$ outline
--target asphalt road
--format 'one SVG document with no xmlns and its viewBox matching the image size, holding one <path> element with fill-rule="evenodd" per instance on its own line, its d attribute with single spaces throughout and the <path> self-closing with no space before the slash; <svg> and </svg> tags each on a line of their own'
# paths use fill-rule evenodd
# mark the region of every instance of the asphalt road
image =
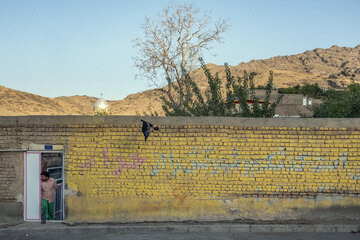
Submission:
<svg viewBox="0 0 360 240">
<path fill-rule="evenodd" d="M 211 240 L 215 239 L 228 240 L 238 239 L 245 240 L 249 239 L 254 240 L 319 240 L 360 240 L 360 233 L 352 234 L 354 233 L 297 233 L 296 232 L 290 233 L 216 233 L 210 232 L 206 233 L 202 232 L 190 233 L 159 232 L 154 231 L 150 232 L 122 233 L 101 233 L 97 234 L 92 232 L 88 233 L 86 231 L 82 233 L 71 233 L 65 230 L 62 232 L 57 231 L 56 233 L 47 232 L 41 233 L 42 232 L 28 233 L 23 233 L 12 232 L 8 233 L 4 232 L 0 232 L 0 239 L 3 240 L 60 240 L 115 240 L 119 239 L 134 240 L 167 240 L 171 239 L 176 240 L 194 239 L 199 240 Z"/>
</svg>

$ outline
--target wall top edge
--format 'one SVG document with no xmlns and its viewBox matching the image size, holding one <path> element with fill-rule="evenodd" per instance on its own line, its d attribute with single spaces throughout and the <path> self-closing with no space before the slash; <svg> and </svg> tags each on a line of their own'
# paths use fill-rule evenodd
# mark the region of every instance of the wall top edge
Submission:
<svg viewBox="0 0 360 240">
<path fill-rule="evenodd" d="M 47 126 L 56 125 L 63 126 L 92 124 L 99 125 L 135 124 L 142 124 L 141 119 L 145 120 L 155 125 L 217 125 L 234 126 L 257 127 L 271 126 L 282 127 L 331 127 L 336 128 L 340 127 L 349 128 L 360 128 L 360 118 L 248 118 L 226 117 L 161 117 L 139 116 L 42 116 L 36 115 L 38 116 L 0 116 L 0 126 L 13 125 L 19 125 L 23 126 L 30 125 L 38 125 Z"/>
</svg>

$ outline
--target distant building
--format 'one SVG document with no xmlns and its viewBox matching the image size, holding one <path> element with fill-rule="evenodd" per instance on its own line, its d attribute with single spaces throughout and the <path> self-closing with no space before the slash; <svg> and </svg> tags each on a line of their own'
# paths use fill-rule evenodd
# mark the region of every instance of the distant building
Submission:
<svg viewBox="0 0 360 240">
<path fill-rule="evenodd" d="M 313 117 L 313 110 L 314 106 L 321 103 L 321 99 L 312 99 L 306 95 L 300 94 L 283 94 L 284 96 L 282 100 L 276 109 L 274 117 Z M 255 95 L 260 99 L 259 103 L 261 106 L 266 95 L 266 90 L 261 89 L 259 90 L 255 90 Z M 279 94 L 277 89 L 271 91 L 271 95 L 270 102 L 276 101 Z M 235 101 L 237 111 L 240 111 L 240 106 L 239 101 Z M 246 102 L 251 106 L 253 105 L 254 101 L 250 99 Z"/>
<path fill-rule="evenodd" d="M 101 97 L 94 103 L 93 107 L 94 115 L 110 115 L 110 107 L 106 100 L 105 100 Z"/>
<path fill-rule="evenodd" d="M 275 116 L 273 117 L 312 117 L 313 115 L 314 106 L 319 105 L 322 101 L 319 99 L 313 99 L 307 96 L 308 95 L 298 94 L 282 94 L 284 95 L 283 99 L 276 109 Z"/>
</svg>

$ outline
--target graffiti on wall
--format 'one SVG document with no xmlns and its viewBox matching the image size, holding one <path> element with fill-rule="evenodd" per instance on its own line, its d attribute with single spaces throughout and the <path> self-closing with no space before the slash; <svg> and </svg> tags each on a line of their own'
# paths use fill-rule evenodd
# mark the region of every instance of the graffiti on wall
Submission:
<svg viewBox="0 0 360 240">
<path fill-rule="evenodd" d="M 209 170 L 210 175 L 216 175 L 220 173 L 225 174 L 229 174 L 230 171 L 241 171 L 241 176 L 255 178 L 256 172 L 271 171 L 282 171 L 285 167 L 286 171 L 304 172 L 308 166 L 313 172 L 332 171 L 337 171 L 339 168 L 346 169 L 347 161 L 347 153 L 345 152 L 339 157 L 332 161 L 332 164 L 324 163 L 325 158 L 316 156 L 312 157 L 311 152 L 294 157 L 295 156 L 287 156 L 286 148 L 282 147 L 275 153 L 266 155 L 264 159 L 239 158 L 241 157 L 236 148 L 233 149 L 233 153 L 227 157 L 217 157 L 211 160 L 209 156 L 212 149 L 204 149 L 200 152 L 195 149 L 189 152 L 189 156 L 190 164 L 186 163 L 182 163 L 178 160 L 174 158 L 172 151 L 168 154 L 162 153 L 154 153 L 155 158 L 160 158 L 160 160 L 156 161 L 156 167 L 151 171 L 150 175 L 153 176 L 159 175 L 159 171 L 170 168 L 174 170 L 170 172 L 170 175 L 174 176 L 181 172 L 185 174 L 191 174 L 196 170 Z M 197 161 L 198 156 L 201 152 L 205 157 L 205 161 Z M 353 179 L 357 179 L 357 176 L 353 175 Z"/>
<path fill-rule="evenodd" d="M 120 156 L 116 156 L 115 161 L 110 161 L 108 148 L 104 148 L 102 153 L 103 157 L 103 161 L 102 162 L 105 168 L 110 168 L 115 170 L 109 173 L 118 176 L 126 169 L 135 169 L 140 167 L 146 160 L 145 158 L 141 157 L 134 153 L 130 154 L 129 159 L 131 161 L 126 161 L 122 158 Z M 84 173 L 84 169 L 87 168 L 91 171 L 96 165 L 96 161 L 94 157 L 89 157 L 85 162 L 80 165 L 80 167 L 82 174 Z"/>
<path fill-rule="evenodd" d="M 173 152 L 167 153 L 154 153 L 155 164 L 148 174 L 153 177 L 159 175 L 160 171 L 165 171 L 171 176 L 175 176 L 180 173 L 187 174 L 193 174 L 196 170 L 201 171 L 206 171 L 206 173 L 211 175 L 226 174 L 236 171 L 243 177 L 255 178 L 256 174 L 266 171 L 283 171 L 283 169 L 289 172 L 304 172 L 308 169 L 315 172 L 346 170 L 347 164 L 347 154 L 345 151 L 342 155 L 331 161 L 326 161 L 325 157 L 321 156 L 312 156 L 311 152 L 297 156 L 291 156 L 287 155 L 286 148 L 282 147 L 276 152 L 267 155 L 262 159 L 241 158 L 241 155 L 236 148 L 233 148 L 232 154 L 221 157 L 211 157 L 213 150 L 212 148 L 204 148 L 200 150 L 194 148 L 187 154 L 187 160 L 175 159 Z M 114 169 L 110 174 L 118 176 L 122 174 L 124 170 L 134 169 L 138 169 L 143 163 L 147 161 L 147 158 L 138 156 L 136 153 L 132 153 L 127 160 L 119 156 L 112 161 L 110 161 L 108 148 L 104 148 L 102 152 L 102 163 L 105 168 Z M 83 175 L 85 168 L 90 170 L 94 168 L 97 163 L 94 157 L 90 157 L 79 166 Z M 350 173 L 350 178 L 356 180 L 360 180 L 360 174 Z"/>
</svg>

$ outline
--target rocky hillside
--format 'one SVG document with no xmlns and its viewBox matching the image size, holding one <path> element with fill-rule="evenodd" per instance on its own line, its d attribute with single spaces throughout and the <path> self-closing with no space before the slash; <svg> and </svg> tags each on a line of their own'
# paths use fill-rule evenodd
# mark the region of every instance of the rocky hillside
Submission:
<svg viewBox="0 0 360 240">
<path fill-rule="evenodd" d="M 334 46 L 328 49 L 316 49 L 296 55 L 275 57 L 263 60 L 255 60 L 245 63 L 241 63 L 236 66 L 230 66 L 233 75 L 241 74 L 242 71 L 254 71 L 258 73 L 255 84 L 260 85 L 265 85 L 268 77 L 269 70 L 274 70 L 274 85 L 278 87 L 286 87 L 305 84 L 303 83 L 316 83 L 325 88 L 341 88 L 353 81 L 360 83 L 360 45 L 353 48 Z M 49 98 L 19 91 L 0 86 L 0 115 L 10 116 L 23 115 L 92 115 L 92 107 L 97 98 L 85 96 L 78 96 Z M 161 92 L 157 89 L 154 89 L 131 95 L 122 100 L 116 101 L 109 101 L 112 115 L 140 115 L 151 112 L 157 112 L 162 115 L 160 96 Z M 197 69 L 191 73 L 192 77 L 199 85 L 203 90 L 206 86 L 206 79 L 201 69 Z M 220 77 L 224 78 L 224 66 L 220 66 L 212 64 L 207 64 L 212 73 L 219 72 Z"/>
</svg>

